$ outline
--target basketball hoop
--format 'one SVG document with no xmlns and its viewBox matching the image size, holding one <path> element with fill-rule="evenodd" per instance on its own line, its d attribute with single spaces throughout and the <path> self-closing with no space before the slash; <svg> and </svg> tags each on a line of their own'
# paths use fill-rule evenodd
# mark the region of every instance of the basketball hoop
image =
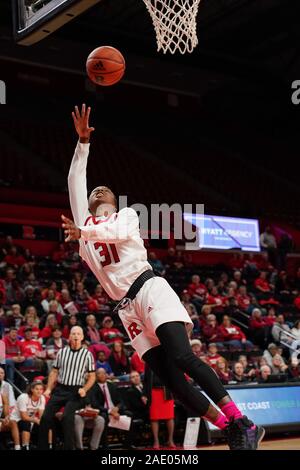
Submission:
<svg viewBox="0 0 300 470">
<path fill-rule="evenodd" d="M 163 53 L 169 52 L 173 54 L 178 51 L 182 54 L 187 52 L 191 53 L 198 43 L 197 32 L 196 28 L 197 24 L 197 16 L 200 0 L 143 0 L 151 16 L 156 33 L 157 47 L 158 52 L 162 49 Z"/>
</svg>

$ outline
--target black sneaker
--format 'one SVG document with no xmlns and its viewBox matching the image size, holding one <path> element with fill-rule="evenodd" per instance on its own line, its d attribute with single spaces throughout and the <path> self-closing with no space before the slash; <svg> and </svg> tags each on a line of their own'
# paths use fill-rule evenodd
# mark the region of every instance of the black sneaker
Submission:
<svg viewBox="0 0 300 470">
<path fill-rule="evenodd" d="M 263 427 L 259 426 L 255 426 L 246 416 L 242 416 L 242 418 L 237 419 L 231 418 L 227 427 L 225 430 L 225 433 L 227 437 L 230 450 L 256 450 L 259 444 L 264 437 L 265 431 Z"/>
</svg>

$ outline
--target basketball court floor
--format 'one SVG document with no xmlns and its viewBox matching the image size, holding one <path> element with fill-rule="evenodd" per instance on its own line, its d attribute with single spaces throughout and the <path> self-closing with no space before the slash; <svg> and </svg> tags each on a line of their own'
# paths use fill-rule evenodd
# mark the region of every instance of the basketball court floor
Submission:
<svg viewBox="0 0 300 470">
<path fill-rule="evenodd" d="M 294 437 L 282 439 L 265 439 L 260 445 L 260 450 L 300 450 L 300 434 L 299 437 Z M 224 445 L 212 445 L 199 448 L 202 450 L 228 450 L 228 446 Z"/>
</svg>

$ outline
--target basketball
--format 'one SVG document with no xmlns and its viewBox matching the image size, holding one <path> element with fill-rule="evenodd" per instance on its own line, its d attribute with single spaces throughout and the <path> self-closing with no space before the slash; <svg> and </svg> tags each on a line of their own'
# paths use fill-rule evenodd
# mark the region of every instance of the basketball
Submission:
<svg viewBox="0 0 300 470">
<path fill-rule="evenodd" d="M 91 81 L 98 85 L 105 86 L 109 86 L 115 84 L 120 81 L 124 74 L 125 70 L 125 60 L 123 56 L 120 51 L 112 47 L 108 46 L 103 46 L 95 49 L 90 53 L 87 59 L 86 66 L 87 73 Z"/>
</svg>

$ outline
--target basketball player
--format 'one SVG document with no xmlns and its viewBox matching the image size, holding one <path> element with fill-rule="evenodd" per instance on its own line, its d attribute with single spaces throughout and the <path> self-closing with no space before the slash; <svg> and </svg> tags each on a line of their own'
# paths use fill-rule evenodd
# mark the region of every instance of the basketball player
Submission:
<svg viewBox="0 0 300 470">
<path fill-rule="evenodd" d="M 117 307 L 119 315 L 135 349 L 160 379 L 195 416 L 202 416 L 226 433 L 230 450 L 256 450 L 264 434 L 264 429 L 253 424 L 247 417 L 243 416 L 224 388 L 213 370 L 192 353 L 185 327 L 191 324 L 191 320 L 176 294 L 164 278 L 155 276 L 147 260 L 147 254 L 139 230 L 139 221 L 137 213 L 132 208 L 124 208 L 118 211 L 116 197 L 107 186 L 96 187 L 87 198 L 86 171 L 89 149 L 89 140 L 94 128 L 89 126 L 90 109 L 83 104 L 81 111 L 76 106 L 72 116 L 79 139 L 71 165 L 68 180 L 70 202 L 74 222 L 62 215 L 66 241 L 79 240 L 80 255 L 87 263 L 105 290 L 112 299 L 120 301 Z M 200 392 L 185 380 L 184 373 L 188 374 L 202 389 L 214 404 L 219 407 L 220 411 Z"/>
</svg>

